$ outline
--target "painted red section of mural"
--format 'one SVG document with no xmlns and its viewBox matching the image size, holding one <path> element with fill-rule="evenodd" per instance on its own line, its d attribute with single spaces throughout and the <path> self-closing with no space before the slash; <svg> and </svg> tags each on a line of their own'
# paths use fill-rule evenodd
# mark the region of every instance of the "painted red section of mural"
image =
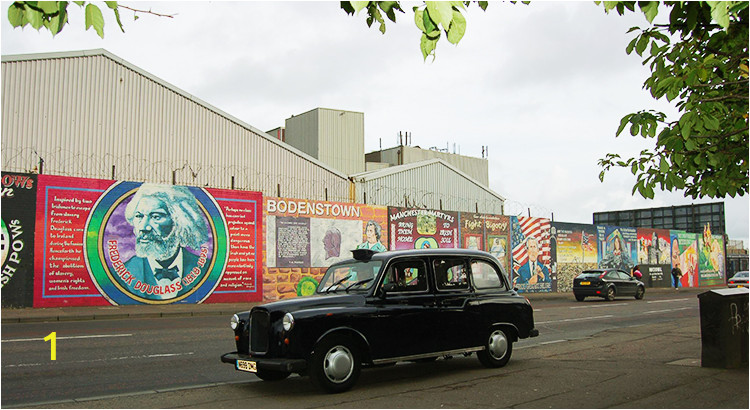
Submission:
<svg viewBox="0 0 750 410">
<path fill-rule="evenodd" d="M 459 225 L 457 212 L 395 207 L 388 207 L 390 235 L 390 250 L 444 248 L 459 248 Z M 477 243 L 477 248 L 481 245 Z"/>
<path fill-rule="evenodd" d="M 205 302 L 207 303 L 254 302 L 262 300 L 262 276 L 261 257 L 263 246 L 262 228 L 263 224 L 262 197 L 261 192 L 236 191 L 230 190 L 208 189 L 213 195 L 223 213 L 227 223 L 229 246 L 229 253 L 227 265 L 221 281 Z"/>
<path fill-rule="evenodd" d="M 39 175 L 36 208 L 34 294 L 34 307 L 87 306 L 135 304 L 205 303 L 261 301 L 262 297 L 262 280 L 259 260 L 262 243 L 262 195 L 257 192 L 240 191 L 119 181 Z M 138 245 L 143 241 L 133 215 L 138 213 L 147 191 L 159 196 L 170 206 L 164 206 L 171 223 L 158 242 L 166 243 L 174 236 L 179 236 L 179 241 L 170 248 L 171 258 L 156 258 L 152 247 L 145 251 Z M 187 231 L 198 241 L 186 239 Z M 169 260 L 161 267 L 155 264 L 162 260 Z M 186 209 L 185 198 L 193 204 Z"/>
<path fill-rule="evenodd" d="M 101 294 L 92 280 L 86 267 L 83 251 L 84 231 L 85 223 L 96 201 L 114 181 L 39 175 L 38 181 L 36 212 L 35 247 L 34 307 L 86 306 L 111 305 Z"/>
</svg>

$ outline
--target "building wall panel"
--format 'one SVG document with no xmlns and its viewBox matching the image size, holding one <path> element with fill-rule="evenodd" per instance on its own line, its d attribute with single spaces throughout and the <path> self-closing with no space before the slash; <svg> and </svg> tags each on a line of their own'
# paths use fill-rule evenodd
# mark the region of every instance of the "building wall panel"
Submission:
<svg viewBox="0 0 750 410">
<path fill-rule="evenodd" d="M 439 163 L 434 163 L 427 165 L 384 176 L 363 181 L 356 181 L 357 189 L 356 201 L 369 204 L 426 208 L 431 209 L 499 214 L 503 214 L 503 201 L 478 185 Z"/>
<path fill-rule="evenodd" d="M 318 108 L 320 140 L 319 157 L 322 161 L 347 174 L 362 173 L 365 169 L 363 153 L 364 149 L 364 113 Z"/>
<path fill-rule="evenodd" d="M 7 171 L 26 172 L 37 171 L 43 158 L 43 173 L 72 176 L 142 181 L 222 188 L 232 188 L 232 175 L 235 189 L 258 190 L 267 195 L 282 195 L 292 197 L 349 201 L 349 182 L 345 175 L 329 168 L 300 152 L 279 142 L 186 93 L 102 51 L 91 55 L 64 53 L 43 56 L 2 57 L 2 168 Z"/>
</svg>

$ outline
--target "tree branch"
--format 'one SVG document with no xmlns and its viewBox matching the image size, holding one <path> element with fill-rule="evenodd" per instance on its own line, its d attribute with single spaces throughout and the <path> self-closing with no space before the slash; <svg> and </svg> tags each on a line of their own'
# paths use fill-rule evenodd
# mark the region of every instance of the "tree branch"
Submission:
<svg viewBox="0 0 750 410">
<path fill-rule="evenodd" d="M 149 14 L 160 17 L 164 17 L 173 18 L 174 16 L 175 15 L 163 14 L 154 12 L 150 10 L 150 9 L 146 11 L 146 10 L 137 9 L 127 6 L 118 3 L 118 7 L 124 9 L 129 10 L 135 13 L 140 13 Z"/>
</svg>

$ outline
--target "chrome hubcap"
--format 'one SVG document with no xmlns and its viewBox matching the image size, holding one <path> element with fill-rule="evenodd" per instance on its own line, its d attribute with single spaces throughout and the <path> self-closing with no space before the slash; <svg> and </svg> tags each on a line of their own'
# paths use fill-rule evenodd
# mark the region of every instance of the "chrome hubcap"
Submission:
<svg viewBox="0 0 750 410">
<path fill-rule="evenodd" d="M 339 383 L 347 380 L 352 373 L 354 368 L 354 360 L 351 351 L 345 347 L 340 345 L 332 348 L 326 354 L 323 365 L 324 367 L 324 373 L 329 380 L 335 383 Z"/>
<path fill-rule="evenodd" d="M 495 330 L 490 336 L 488 343 L 488 348 L 490 355 L 494 358 L 498 360 L 503 358 L 507 352 L 508 346 L 508 341 L 506 335 L 501 330 Z"/>
</svg>

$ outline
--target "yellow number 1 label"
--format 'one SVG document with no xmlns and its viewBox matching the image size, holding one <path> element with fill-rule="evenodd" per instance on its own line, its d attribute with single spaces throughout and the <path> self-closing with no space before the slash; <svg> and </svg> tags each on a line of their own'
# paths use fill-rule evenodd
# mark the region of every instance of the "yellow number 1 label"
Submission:
<svg viewBox="0 0 750 410">
<path fill-rule="evenodd" d="M 44 338 L 44 341 L 51 341 L 51 360 L 55 361 L 56 359 L 56 332 L 53 332 Z"/>
</svg>

